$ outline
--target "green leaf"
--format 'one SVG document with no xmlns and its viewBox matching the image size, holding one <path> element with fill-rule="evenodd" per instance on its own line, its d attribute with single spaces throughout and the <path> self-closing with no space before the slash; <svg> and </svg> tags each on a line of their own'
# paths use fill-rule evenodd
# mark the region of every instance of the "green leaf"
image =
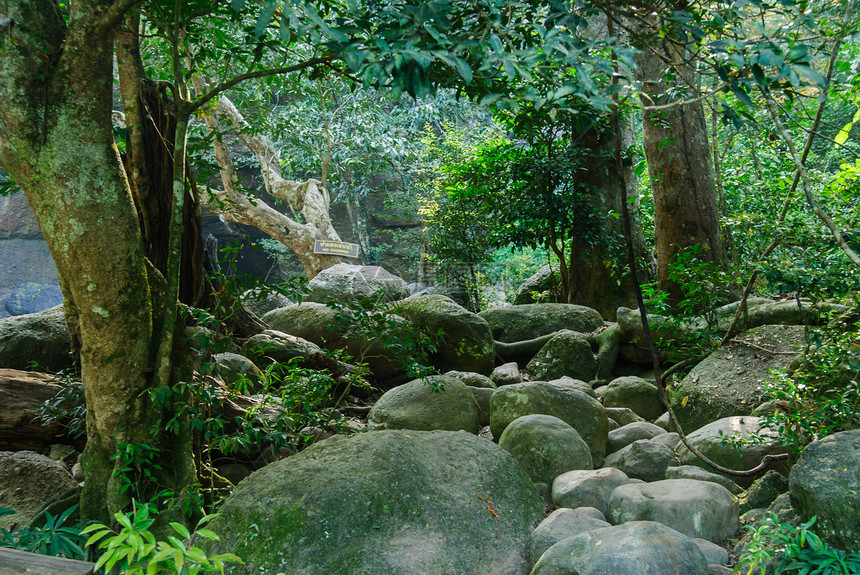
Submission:
<svg viewBox="0 0 860 575">
<path fill-rule="evenodd" d="M 835 143 L 837 147 L 841 147 L 848 139 L 851 130 L 855 122 L 850 122 L 844 126 L 834 138 Z"/>
<path fill-rule="evenodd" d="M 255 35 L 258 39 L 261 37 L 266 28 L 270 23 L 278 6 L 277 2 L 273 2 L 265 8 L 258 18 L 255 27 Z"/>
<path fill-rule="evenodd" d="M 246 3 L 246 0 L 231 0 L 231 8 L 236 12 L 240 12 L 244 7 Z"/>
<path fill-rule="evenodd" d="M 189 531 L 186 526 L 180 523 L 176 522 L 170 522 L 171 527 L 185 539 L 190 539 L 191 535 Z"/>
</svg>

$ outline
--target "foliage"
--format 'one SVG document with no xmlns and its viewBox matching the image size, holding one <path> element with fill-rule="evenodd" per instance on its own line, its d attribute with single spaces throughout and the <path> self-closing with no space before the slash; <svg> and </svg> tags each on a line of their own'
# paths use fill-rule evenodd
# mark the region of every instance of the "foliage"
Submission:
<svg viewBox="0 0 860 575">
<path fill-rule="evenodd" d="M 136 504 L 130 513 L 116 513 L 114 517 L 120 529 L 115 530 L 103 524 L 98 523 L 87 526 L 81 533 L 91 534 L 86 543 L 87 548 L 97 543 L 101 554 L 94 569 L 104 569 L 106 573 L 121 573 L 125 575 L 145 574 L 149 575 L 160 574 L 195 575 L 202 572 L 224 573 L 228 563 L 243 563 L 239 557 L 230 553 L 208 556 L 200 547 L 191 544 L 194 537 L 219 541 L 218 535 L 203 526 L 216 516 L 211 514 L 201 519 L 192 533 L 184 525 L 174 522 L 169 523 L 176 534 L 169 536 L 166 541 L 156 541 L 156 537 L 149 530 L 155 521 L 156 509 L 148 504 Z"/>
<path fill-rule="evenodd" d="M 766 517 L 759 527 L 748 526 L 750 540 L 746 551 L 740 558 L 734 572 L 750 575 L 757 571 L 761 575 L 772 572 L 776 575 L 784 574 L 811 575 L 851 575 L 860 572 L 860 552 L 847 552 L 832 548 L 821 540 L 811 529 L 817 518 L 814 517 L 807 522 L 797 527 L 787 523 L 780 523 L 776 514 L 772 513 L 770 517 Z"/>
<path fill-rule="evenodd" d="M 85 555 L 83 548 L 86 537 L 79 526 L 66 526 L 65 523 L 76 510 L 78 506 L 74 504 L 56 517 L 49 512 L 45 512 L 45 523 L 41 526 L 24 527 L 11 533 L 6 529 L 0 529 L 0 546 L 7 547 L 38 554 L 75 559 L 83 559 Z M 0 507 L 0 516 L 15 513 L 12 510 Z"/>
<path fill-rule="evenodd" d="M 86 408 L 83 384 L 73 380 L 71 374 L 62 372 L 58 374 L 62 387 L 52 398 L 45 401 L 39 409 L 39 420 L 41 424 L 47 426 L 58 422 L 66 427 L 68 437 L 77 439 L 86 433 Z"/>
</svg>

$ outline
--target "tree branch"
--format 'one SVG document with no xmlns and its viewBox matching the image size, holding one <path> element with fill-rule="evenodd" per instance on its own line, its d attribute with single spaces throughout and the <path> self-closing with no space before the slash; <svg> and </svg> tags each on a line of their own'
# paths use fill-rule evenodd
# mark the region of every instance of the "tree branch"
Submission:
<svg viewBox="0 0 860 575">
<path fill-rule="evenodd" d="M 129 10 L 144 0 L 118 0 L 108 8 L 99 18 L 95 23 L 96 28 L 103 29 L 108 29 L 113 28 L 119 24 Z"/>
</svg>

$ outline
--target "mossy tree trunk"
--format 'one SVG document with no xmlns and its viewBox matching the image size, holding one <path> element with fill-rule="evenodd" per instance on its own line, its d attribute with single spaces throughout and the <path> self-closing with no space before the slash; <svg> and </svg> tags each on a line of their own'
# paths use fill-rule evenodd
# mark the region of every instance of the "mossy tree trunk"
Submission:
<svg viewBox="0 0 860 575">
<path fill-rule="evenodd" d="M 175 302 L 156 300 L 155 292 L 168 283 L 146 259 L 139 223 L 128 181 L 113 138 L 111 122 L 113 31 L 134 0 L 82 0 L 71 4 L 67 25 L 53 0 L 8 0 L 0 10 L 6 21 L 0 32 L 0 162 L 27 194 L 70 298 L 65 310 L 74 317 L 80 337 L 82 377 L 86 394 L 88 442 L 82 457 L 86 480 L 81 505 L 83 517 L 108 521 L 112 512 L 126 507 L 133 492 L 124 489 L 116 471 L 123 465 L 115 456 L 117 443 L 146 444 L 158 450 L 155 460 L 164 470 L 156 473 L 159 486 L 178 491 L 195 477 L 187 437 L 159 432 L 156 423 L 163 414 L 149 400 L 162 325 L 177 312 Z"/>
</svg>

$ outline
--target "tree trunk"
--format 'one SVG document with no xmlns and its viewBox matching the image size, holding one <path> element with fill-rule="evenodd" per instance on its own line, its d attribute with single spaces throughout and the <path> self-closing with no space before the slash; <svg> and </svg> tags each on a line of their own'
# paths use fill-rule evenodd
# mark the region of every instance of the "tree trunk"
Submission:
<svg viewBox="0 0 860 575">
<path fill-rule="evenodd" d="M 87 444 L 81 459 L 86 478 L 80 509 L 83 517 L 110 522 L 112 513 L 126 507 L 132 494 L 123 490 L 119 476 L 124 462 L 115 457 L 118 443 L 147 444 L 159 450 L 155 462 L 164 469 L 155 473 L 158 484 L 154 489 L 173 488 L 177 493 L 195 477 L 186 436 L 167 434 L 156 426 L 163 413 L 149 402 L 153 353 L 157 349 L 152 327 L 162 322 L 149 285 L 156 268 L 147 265 L 138 220 L 127 178 L 114 143 L 111 124 L 113 32 L 119 18 L 109 12 L 112 4 L 95 0 L 82 0 L 71 5 L 68 28 L 52 0 L 7 0 L 4 15 L 14 23 L 1 29 L 3 46 L 0 63 L 0 163 L 23 189 L 37 218 L 70 298 L 65 309 L 75 316 L 80 333 L 82 378 L 87 404 Z"/>
<path fill-rule="evenodd" d="M 660 289 L 669 294 L 670 302 L 677 304 L 683 296 L 680 286 L 668 278 L 668 266 L 675 261 L 679 252 L 692 246 L 701 246 L 703 260 L 717 262 L 726 271 L 729 267 L 720 236 L 719 217 L 711 155 L 703 106 L 698 102 L 657 109 L 652 106 L 671 103 L 671 97 L 666 93 L 672 86 L 666 79 L 667 68 L 671 65 L 676 84 L 681 83 L 691 89 L 686 98 L 697 94 L 697 81 L 695 71 L 683 63 L 678 47 L 671 47 L 667 41 L 658 41 L 645 46 L 637 56 L 637 79 L 643 82 L 645 109 L 643 115 L 643 142 L 652 186 L 655 216 L 656 274 Z"/>
</svg>

